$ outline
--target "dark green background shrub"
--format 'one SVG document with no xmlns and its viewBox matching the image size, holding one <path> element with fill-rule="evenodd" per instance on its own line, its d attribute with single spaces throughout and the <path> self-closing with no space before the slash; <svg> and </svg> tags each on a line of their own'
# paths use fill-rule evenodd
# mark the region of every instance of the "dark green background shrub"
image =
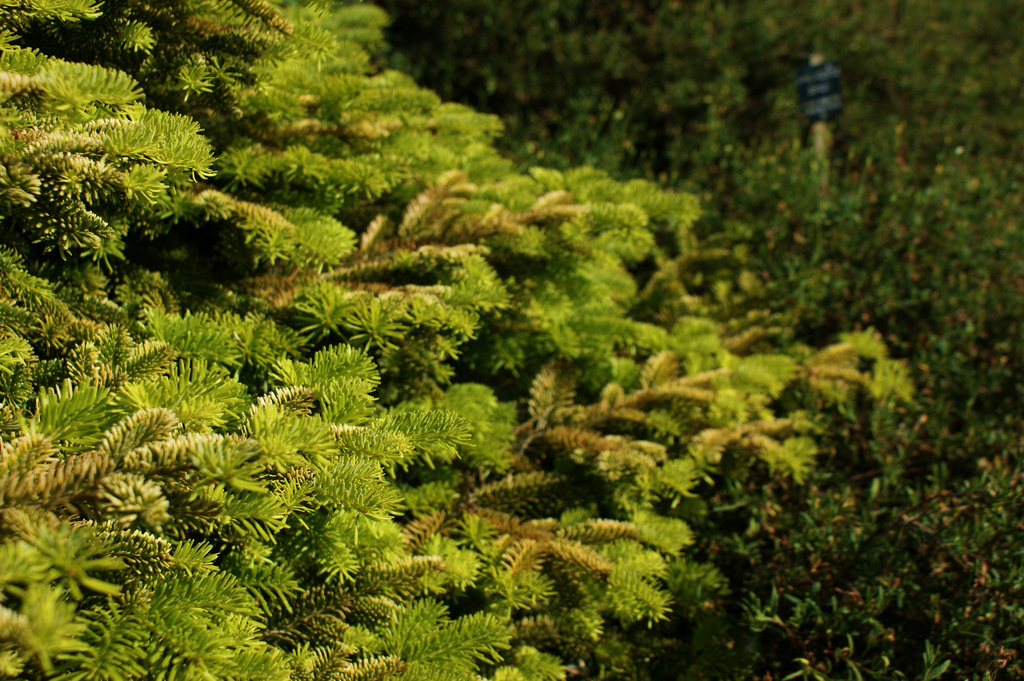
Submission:
<svg viewBox="0 0 1024 681">
<path fill-rule="evenodd" d="M 841 142 L 885 139 L 899 122 L 906 124 L 912 155 L 934 156 L 963 144 L 969 154 L 1001 154 L 1018 143 L 1022 125 L 1018 111 L 1024 55 L 1012 29 L 1024 21 L 1020 5 L 1010 0 L 987 0 L 969 5 L 952 1 L 869 0 L 733 2 L 656 0 L 650 2 L 563 0 L 532 2 L 454 0 L 444 3 L 385 0 L 379 3 L 395 18 L 387 35 L 395 48 L 393 60 L 440 94 L 504 116 L 509 131 L 503 144 L 527 160 L 530 145 L 551 155 L 546 164 L 585 162 L 624 173 L 651 172 L 688 180 L 720 173 L 710 161 L 732 147 L 802 136 L 801 125 L 795 115 L 794 71 L 816 50 L 842 63 L 846 108 L 838 128 Z"/>
</svg>

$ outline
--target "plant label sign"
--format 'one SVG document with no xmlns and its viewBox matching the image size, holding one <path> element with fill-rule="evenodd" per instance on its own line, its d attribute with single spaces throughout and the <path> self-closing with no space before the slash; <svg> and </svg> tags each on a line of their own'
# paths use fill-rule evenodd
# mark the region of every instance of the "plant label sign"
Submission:
<svg viewBox="0 0 1024 681">
<path fill-rule="evenodd" d="M 826 62 L 819 65 L 807 66 L 798 70 L 796 80 L 801 112 L 811 123 L 835 118 L 842 110 L 842 102 L 840 88 L 840 76 L 841 72 L 838 62 Z"/>
</svg>

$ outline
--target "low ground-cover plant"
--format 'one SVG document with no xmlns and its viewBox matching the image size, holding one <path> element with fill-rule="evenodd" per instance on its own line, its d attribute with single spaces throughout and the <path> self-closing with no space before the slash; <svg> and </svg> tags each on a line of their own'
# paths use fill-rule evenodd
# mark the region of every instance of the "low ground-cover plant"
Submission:
<svg viewBox="0 0 1024 681">
<path fill-rule="evenodd" d="M 798 678 L 920 678 L 947 673 L 954 678 L 1018 678 L 1021 674 L 1019 643 L 1024 632 L 1019 605 L 1023 578 L 1020 560 L 1020 465 L 1008 456 L 984 463 L 984 472 L 967 479 L 955 479 L 937 465 L 927 483 L 914 485 L 914 477 L 880 473 L 879 477 L 823 477 L 810 483 L 808 493 L 793 494 L 768 484 L 769 493 L 759 498 L 748 491 L 730 498 L 730 508 L 741 499 L 746 510 L 762 500 L 762 518 L 714 547 L 716 562 L 748 576 L 737 591 L 749 632 L 736 632 L 740 640 L 750 641 L 761 673 Z"/>
<path fill-rule="evenodd" d="M 765 231 L 758 247 L 764 275 L 776 277 L 771 292 L 793 316 L 795 338 L 814 344 L 845 324 L 877 327 L 896 355 L 906 358 L 918 387 L 918 409 L 881 419 L 853 410 L 834 424 L 826 449 L 834 453 L 804 493 L 778 490 L 766 496 L 758 486 L 734 490 L 723 505 L 762 508 L 780 505 L 763 524 L 767 531 L 723 541 L 744 558 L 728 574 L 743 575 L 738 591 L 749 588 L 751 629 L 780 636 L 763 654 L 762 670 L 777 675 L 795 667 L 804 678 L 895 678 L 943 672 L 962 678 L 1019 677 L 1015 654 L 1021 634 L 1021 616 L 1007 604 L 1020 597 L 1019 528 L 1010 520 L 1019 514 L 1015 488 L 1020 462 L 1020 415 L 1016 405 L 1022 312 L 1015 294 L 1020 283 L 1018 170 L 1013 165 L 966 159 L 954 150 L 934 167 L 886 166 L 851 153 L 833 176 L 831 192 L 824 198 L 819 194 L 820 168 L 810 151 L 792 148 L 737 155 L 727 209 L 706 218 L 707 224 L 731 224 L 736 235 L 752 240 L 760 221 Z M 775 561 L 803 568 L 754 573 L 741 565 Z M 898 138 L 890 152 L 879 150 L 881 158 L 899 156 Z M 792 516 L 782 508 L 805 508 Z"/>
</svg>

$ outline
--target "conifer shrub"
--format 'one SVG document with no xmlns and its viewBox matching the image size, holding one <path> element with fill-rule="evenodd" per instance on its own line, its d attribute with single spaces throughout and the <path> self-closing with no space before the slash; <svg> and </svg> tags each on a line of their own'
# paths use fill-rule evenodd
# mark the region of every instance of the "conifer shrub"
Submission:
<svg viewBox="0 0 1024 681">
<path fill-rule="evenodd" d="M 719 640 L 728 585 L 716 567 L 693 551 L 711 490 L 755 474 L 802 483 L 814 469 L 820 418 L 785 394 L 842 406 L 863 392 L 892 407 L 912 397 L 906 372 L 867 331 L 822 348 L 777 349 L 778 321 L 750 300 L 758 277 L 742 267 L 743 254 L 694 237 L 697 200 L 644 181 L 621 183 L 594 169 L 513 171 L 490 145 L 499 121 L 441 100 L 398 72 L 374 69 L 367 49 L 380 44 L 381 11 L 359 4 L 275 7 L 259 0 L 161 3 L 75 1 L 5 6 L 0 71 L 0 469 L 0 675 L 34 679 L 460 679 L 665 678 L 701 657 L 707 669 L 734 667 Z"/>
</svg>

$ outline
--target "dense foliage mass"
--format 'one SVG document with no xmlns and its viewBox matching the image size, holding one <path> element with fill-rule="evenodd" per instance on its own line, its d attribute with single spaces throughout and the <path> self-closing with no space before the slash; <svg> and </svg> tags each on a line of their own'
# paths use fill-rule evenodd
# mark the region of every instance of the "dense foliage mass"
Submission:
<svg viewBox="0 0 1024 681">
<path fill-rule="evenodd" d="M 819 441 L 826 453 L 804 488 L 784 489 L 757 479 L 714 499 L 702 549 L 723 569 L 738 604 L 728 619 L 747 621 L 733 633 L 736 650 L 750 651 L 758 674 L 812 678 L 968 678 L 1021 677 L 1024 618 L 1017 607 L 1024 584 L 1018 481 L 1021 472 L 1019 378 L 1024 370 L 1021 203 L 1021 78 L 1024 50 L 1011 37 L 1022 29 L 1021 5 L 1013 2 L 770 1 L 766 2 L 476 2 L 420 3 L 386 0 L 396 19 L 388 38 L 396 47 L 391 59 L 440 93 L 502 115 L 508 130 L 502 144 L 522 165 L 590 162 L 618 177 L 646 176 L 702 193 L 704 213 L 695 231 L 750 246 L 748 266 L 768 279 L 763 303 L 783 315 L 796 342 L 822 346 L 840 329 L 875 327 L 912 372 L 919 408 L 893 412 L 862 405 L 830 420 Z M 845 112 L 830 125 L 829 189 L 821 194 L 822 165 L 805 143 L 807 128 L 797 115 L 794 72 L 815 50 L 841 62 Z"/>
<path fill-rule="evenodd" d="M 746 251 L 694 236 L 698 200 L 642 180 L 619 182 L 592 168 L 514 172 L 490 145 L 500 122 L 438 98 L 401 73 L 372 67 L 386 16 L 377 8 L 356 4 L 275 7 L 260 0 L 197 0 L 165 2 L 67 0 L 3 5 L 0 43 L 0 675 L 31 679 L 478 679 L 537 681 L 569 677 L 659 679 L 678 674 L 746 674 L 749 660 L 730 652 L 729 585 L 701 534 L 713 496 L 756 479 L 791 488 L 810 478 L 828 416 L 863 404 L 890 414 L 912 399 L 908 372 L 872 331 L 845 334 L 821 349 L 778 343 L 778 319 L 753 296 L 763 282 L 745 266 Z M 757 524 L 761 512 L 736 509 L 738 516 Z"/>
</svg>

